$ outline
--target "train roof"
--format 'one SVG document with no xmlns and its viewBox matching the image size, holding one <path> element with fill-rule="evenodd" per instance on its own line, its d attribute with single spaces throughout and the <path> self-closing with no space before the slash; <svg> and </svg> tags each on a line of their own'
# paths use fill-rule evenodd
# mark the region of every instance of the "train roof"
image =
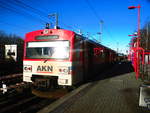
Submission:
<svg viewBox="0 0 150 113">
<path fill-rule="evenodd" d="M 59 32 L 72 33 L 76 33 L 74 32 L 69 30 L 61 29 L 40 29 L 42 30 L 37 30 L 30 32 L 26 33 L 26 35 L 29 35 L 34 33 L 36 36 L 37 32 L 39 35 L 39 33 L 43 34 L 47 34 L 47 31 L 58 31 L 56 32 L 60 31 Z"/>
<path fill-rule="evenodd" d="M 48 32 L 59 32 L 60 34 L 65 33 L 66 35 L 66 33 L 71 35 L 74 34 L 75 36 L 75 34 L 81 37 L 82 39 L 94 44 L 100 46 L 104 47 L 104 48 L 112 51 L 116 53 L 117 53 L 117 52 L 111 49 L 110 48 L 103 45 L 99 43 L 84 36 L 74 32 L 74 31 L 63 29 L 40 29 L 42 30 L 38 30 L 26 33 L 26 37 L 29 36 L 30 37 L 31 36 L 44 35 L 48 34 Z"/>
<path fill-rule="evenodd" d="M 89 42 L 98 46 L 100 46 L 104 47 L 104 48 L 112 51 L 116 53 L 118 53 L 116 51 L 111 49 L 111 48 L 105 46 L 96 41 L 90 39 L 82 35 L 75 33 L 80 36 L 85 40 Z"/>
<path fill-rule="evenodd" d="M 36 41 L 35 38 L 32 37 L 40 36 L 55 35 L 59 35 L 65 37 L 67 38 L 65 39 L 69 39 L 69 36 L 74 36 L 75 32 L 67 30 L 61 29 L 40 29 L 42 30 L 38 30 L 26 33 L 25 37 L 26 35 L 25 41 L 32 41 L 30 40 L 35 41 Z"/>
</svg>

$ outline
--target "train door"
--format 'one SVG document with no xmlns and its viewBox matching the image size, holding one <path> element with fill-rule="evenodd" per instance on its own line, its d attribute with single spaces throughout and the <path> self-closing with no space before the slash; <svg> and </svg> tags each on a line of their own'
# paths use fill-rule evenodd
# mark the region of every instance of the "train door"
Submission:
<svg viewBox="0 0 150 113">
<path fill-rule="evenodd" d="M 90 76 L 89 72 L 90 74 L 90 59 L 89 61 L 90 57 L 89 52 L 90 45 L 89 47 L 89 42 L 86 40 L 84 40 L 83 45 L 83 51 L 84 49 L 83 54 L 83 65 L 84 75 L 84 79 L 86 82 L 89 78 Z"/>
<path fill-rule="evenodd" d="M 84 58 L 83 62 L 84 66 L 83 65 L 84 73 L 84 80 L 88 80 L 91 76 L 89 75 L 94 74 L 92 72 L 93 68 L 92 70 L 93 66 L 93 55 L 94 57 L 93 53 L 94 55 L 93 48 L 94 48 L 92 44 L 93 43 L 89 43 L 91 42 L 85 40 L 83 44 L 84 51 L 83 56 L 83 60 Z"/>
<path fill-rule="evenodd" d="M 88 53 L 87 46 L 88 48 L 87 41 L 85 40 L 83 41 L 82 42 L 82 47 L 83 53 L 82 51 L 82 55 L 81 59 L 82 57 L 83 68 L 82 66 L 83 70 L 83 78 L 85 82 L 88 78 L 88 64 L 89 66 L 88 57 Z"/>
<path fill-rule="evenodd" d="M 81 38 L 77 35 L 76 34 L 74 43 L 73 58 L 73 63 L 72 64 L 74 73 L 72 74 L 74 74 L 73 77 L 73 83 L 75 83 L 75 84 L 79 82 L 82 82 L 83 80 L 83 70 L 82 66 L 83 68 L 82 55 L 82 42 Z"/>
</svg>

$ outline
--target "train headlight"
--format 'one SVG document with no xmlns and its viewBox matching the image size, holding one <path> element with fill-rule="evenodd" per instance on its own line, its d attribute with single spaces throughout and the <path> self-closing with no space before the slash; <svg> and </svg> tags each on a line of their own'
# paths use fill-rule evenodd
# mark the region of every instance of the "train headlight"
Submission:
<svg viewBox="0 0 150 113">
<path fill-rule="evenodd" d="M 32 72 L 32 66 L 30 65 L 24 65 L 23 69 L 25 73 L 26 72 Z"/>
</svg>

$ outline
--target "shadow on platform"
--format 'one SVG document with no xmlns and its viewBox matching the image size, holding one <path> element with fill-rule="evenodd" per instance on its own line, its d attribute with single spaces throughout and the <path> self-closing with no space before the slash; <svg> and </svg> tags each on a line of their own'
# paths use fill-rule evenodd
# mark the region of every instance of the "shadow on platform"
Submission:
<svg viewBox="0 0 150 113">
<path fill-rule="evenodd" d="M 117 76 L 121 76 L 121 75 L 129 73 L 134 71 L 133 67 L 132 66 L 131 62 L 120 62 L 115 64 L 112 66 L 108 68 L 111 68 L 107 70 L 109 71 L 106 71 L 98 75 L 92 80 L 90 81 L 94 81 L 101 80 L 113 77 Z"/>
</svg>

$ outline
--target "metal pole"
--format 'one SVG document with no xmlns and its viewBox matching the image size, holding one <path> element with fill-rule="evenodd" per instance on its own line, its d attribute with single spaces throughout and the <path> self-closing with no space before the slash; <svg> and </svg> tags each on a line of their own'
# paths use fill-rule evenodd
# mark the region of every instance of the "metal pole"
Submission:
<svg viewBox="0 0 150 113">
<path fill-rule="evenodd" d="M 82 32 L 80 28 L 78 31 L 81 36 L 82 34 Z"/>
<path fill-rule="evenodd" d="M 138 7 L 138 38 L 137 43 L 138 43 L 137 45 L 139 48 L 140 44 L 140 34 L 141 36 L 140 29 L 140 7 L 142 6 L 138 5 L 137 9 Z"/>
<path fill-rule="evenodd" d="M 55 17 L 55 24 L 54 29 L 57 29 L 58 27 L 58 14 L 56 13 L 52 14 L 49 14 L 49 17 Z"/>
<path fill-rule="evenodd" d="M 102 37 L 103 27 L 103 23 L 104 23 L 102 19 L 100 22 L 100 37 L 99 42 L 102 42 Z"/>
<path fill-rule="evenodd" d="M 149 29 L 148 27 L 150 27 L 148 25 L 150 24 L 147 24 L 147 30 L 146 43 L 146 49 L 148 50 L 149 49 L 148 46 L 148 39 L 149 31 L 148 33 Z"/>
<path fill-rule="evenodd" d="M 139 54 L 140 40 L 140 5 L 137 6 L 138 10 L 138 32 L 137 45 L 137 74 L 136 78 L 138 79 L 139 73 L 139 69 L 140 61 L 139 63 L 140 58 Z"/>
<path fill-rule="evenodd" d="M 117 41 L 117 53 L 119 53 L 119 49 L 118 46 L 119 48 L 119 43 Z"/>
<path fill-rule="evenodd" d="M 55 20 L 56 18 L 55 29 L 59 28 L 58 27 L 58 15 L 59 14 L 55 13 Z"/>
</svg>

